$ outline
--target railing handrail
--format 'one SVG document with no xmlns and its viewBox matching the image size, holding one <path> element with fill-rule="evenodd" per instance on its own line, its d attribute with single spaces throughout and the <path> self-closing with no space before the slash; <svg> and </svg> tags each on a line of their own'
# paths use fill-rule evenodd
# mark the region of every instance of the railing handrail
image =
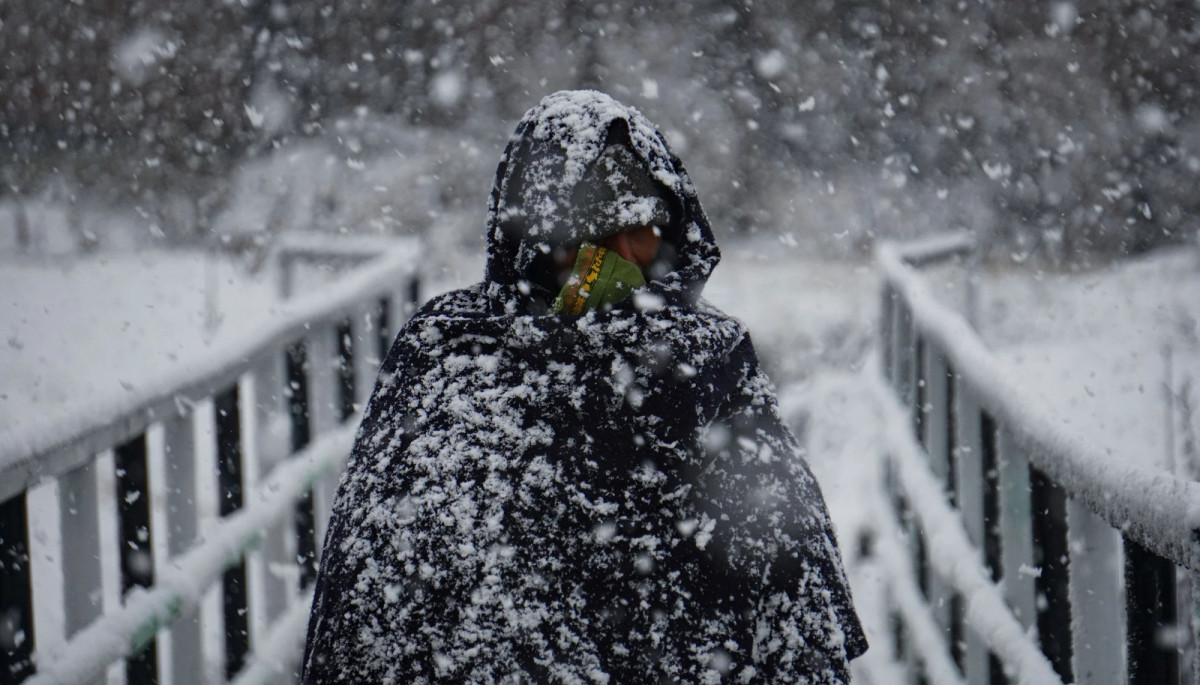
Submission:
<svg viewBox="0 0 1200 685">
<path fill-rule="evenodd" d="M 1083 501 L 1096 514 L 1146 548 L 1184 567 L 1195 570 L 1198 560 L 1191 558 L 1190 540 L 1200 526 L 1200 483 L 1182 480 L 1170 473 L 1136 466 L 1103 457 L 1104 451 L 1047 418 L 1051 415 L 1006 374 L 973 328 L 959 314 L 937 301 L 911 263 L 928 263 L 972 248 L 969 236 L 956 234 L 949 237 L 903 246 L 885 242 L 877 248 L 877 261 L 882 268 L 885 284 L 901 295 L 910 310 L 914 326 L 941 350 L 984 408 L 1012 428 L 1011 435 L 1033 463 L 1073 497 Z"/>
<path fill-rule="evenodd" d="M 280 314 L 260 326 L 223 337 L 213 343 L 201 359 L 182 360 L 169 372 L 100 407 L 89 405 L 75 411 L 31 419 L 20 428 L 0 428 L 0 502 L 48 477 L 60 475 L 90 460 L 95 452 L 143 431 L 152 422 L 180 413 L 180 403 L 186 404 L 232 382 L 262 354 L 276 348 L 281 342 L 300 337 L 312 326 L 347 316 L 347 308 L 355 305 L 367 293 L 391 291 L 413 269 L 420 253 L 416 241 L 395 240 L 374 259 L 310 296 L 280 304 Z"/>
</svg>

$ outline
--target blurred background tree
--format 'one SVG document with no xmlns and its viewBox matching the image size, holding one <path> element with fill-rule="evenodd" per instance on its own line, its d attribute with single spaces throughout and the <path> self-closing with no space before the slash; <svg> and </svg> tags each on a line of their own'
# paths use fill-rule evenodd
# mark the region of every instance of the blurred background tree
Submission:
<svg viewBox="0 0 1200 685">
<path fill-rule="evenodd" d="M 643 109 L 661 125 L 693 174 L 719 230 L 729 234 L 778 233 L 833 253 L 864 250 L 878 238 L 965 227 L 981 234 L 1002 254 L 1070 262 L 1135 253 L 1196 235 L 1200 205 L 1200 118 L 1197 111 L 1200 17 L 1190 0 L 1102 0 L 1031 5 L 1017 0 L 865 1 L 706 0 L 663 2 L 556 0 L 544 3 L 357 0 L 326 4 L 289 0 L 96 0 L 54 3 L 12 0 L 0 4 L 0 199 L 16 207 L 36 197 L 66 203 L 77 218 L 92 205 L 134 207 L 153 223 L 155 236 L 171 244 L 211 240 L 235 194 L 235 170 L 306 141 L 323 140 L 351 164 L 399 158 L 409 167 L 388 167 L 404 193 L 429 195 L 419 202 L 405 195 L 366 213 L 321 223 L 350 204 L 343 181 L 321 181 L 304 190 L 292 179 L 273 192 L 295 205 L 290 220 L 307 227 L 425 231 L 451 213 L 480 218 L 492 165 L 516 118 L 543 95 L 559 88 L 598 87 Z M 78 244 L 85 249 L 100 239 L 80 227 Z"/>
</svg>

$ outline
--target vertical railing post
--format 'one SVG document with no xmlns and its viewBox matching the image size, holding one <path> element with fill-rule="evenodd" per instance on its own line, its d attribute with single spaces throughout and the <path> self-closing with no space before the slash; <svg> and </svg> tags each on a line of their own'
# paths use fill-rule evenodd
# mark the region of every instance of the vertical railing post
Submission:
<svg viewBox="0 0 1200 685">
<path fill-rule="evenodd" d="M 343 363 L 339 352 L 341 336 L 339 326 L 325 323 L 313 326 L 312 333 L 308 340 L 309 368 L 308 382 L 309 388 L 308 405 L 312 435 L 321 435 L 339 426 L 344 418 L 343 410 L 352 408 L 352 393 L 344 398 L 339 388 Z M 313 487 L 313 528 L 316 551 L 319 557 L 325 534 L 325 529 L 332 506 L 339 474 L 331 474 L 318 480 Z M 349 407 L 342 399 L 351 399 Z"/>
<path fill-rule="evenodd" d="M 119 528 L 119 547 L 122 595 L 127 595 L 134 587 L 151 587 L 154 582 L 150 513 L 150 493 L 146 437 L 142 434 L 117 447 L 114 452 L 117 481 L 117 505 Z M 135 656 L 128 659 L 126 664 L 127 684 L 157 683 L 157 640 L 151 639 Z"/>
<path fill-rule="evenodd" d="M 880 345 L 882 356 L 882 370 L 885 379 L 894 385 L 895 379 L 895 360 L 894 337 L 895 333 L 894 312 L 897 293 L 890 283 L 885 280 L 882 290 L 882 298 L 880 312 Z"/>
<path fill-rule="evenodd" d="M 987 566 L 985 541 L 986 537 L 985 495 L 988 483 L 983 465 L 985 461 L 981 410 L 970 387 L 952 374 L 950 380 L 956 438 L 951 454 L 951 461 L 954 466 L 957 498 L 964 525 L 970 540 L 980 552 L 979 561 Z M 964 646 L 962 654 L 964 679 L 971 683 L 987 683 L 989 678 L 988 648 L 975 631 L 966 631 L 962 639 Z"/>
<path fill-rule="evenodd" d="M 909 534 L 910 546 L 915 544 L 911 533 L 913 516 L 895 471 L 895 466 L 891 459 L 885 455 L 883 467 L 884 488 L 889 497 L 892 511 L 902 530 Z M 915 669 L 916 659 L 911 652 L 909 642 L 904 623 L 896 608 L 895 600 L 890 600 L 886 603 L 889 608 L 889 622 L 891 630 L 893 653 L 895 661 L 907 664 Z"/>
<path fill-rule="evenodd" d="M 101 613 L 107 614 L 119 610 L 123 603 L 122 578 L 123 549 L 128 549 L 121 542 L 121 524 L 118 508 L 119 490 L 115 449 L 110 447 L 97 453 L 93 463 L 97 485 L 98 505 L 96 518 L 99 537 L 101 586 L 99 594 Z M 110 664 L 107 670 L 107 680 L 121 682 L 125 680 L 126 663 L 123 659 Z"/>
<path fill-rule="evenodd" d="M 960 483 L 958 476 L 958 463 L 957 452 L 958 446 L 962 441 L 962 415 L 960 411 L 958 399 L 959 388 L 958 377 L 952 365 L 943 358 L 943 364 L 945 383 L 945 402 L 946 414 L 945 418 L 947 439 L 945 449 L 946 475 L 945 479 L 949 498 L 952 504 L 961 511 L 962 507 L 962 501 L 959 489 Z"/>
<path fill-rule="evenodd" d="M 65 623 L 66 591 L 65 585 L 61 509 L 61 485 L 59 477 L 42 480 L 25 491 L 28 537 L 28 553 L 33 616 L 32 621 L 36 645 L 35 670 L 52 654 L 60 653 L 67 640 Z"/>
<path fill-rule="evenodd" d="M 196 416 L 190 408 L 180 407 L 185 410 L 163 421 L 164 460 L 165 464 L 166 526 L 165 536 L 168 556 L 173 559 L 186 552 L 197 540 L 199 528 L 197 470 Z M 201 626 L 204 610 L 196 608 L 181 615 L 170 627 L 170 646 L 172 682 L 178 685 L 202 682 L 205 671 L 204 645 Z"/>
<path fill-rule="evenodd" d="M 30 575 L 28 528 L 25 494 L 21 493 L 0 504 L 0 612 L 0 663 L 0 683 L 17 683 L 33 674 L 34 668 L 31 657 L 35 646 L 32 618 L 32 589 Z"/>
<path fill-rule="evenodd" d="M 919 382 L 919 412 L 921 428 L 920 441 L 930 461 L 931 470 L 938 478 L 951 504 L 956 504 L 953 497 L 954 483 L 950 454 L 953 438 L 951 431 L 953 424 L 953 411 L 949 371 L 945 358 L 933 344 L 923 339 L 920 345 L 921 355 L 920 367 L 922 372 Z"/>
<path fill-rule="evenodd" d="M 1003 583 L 1005 573 L 1004 554 L 1004 517 L 1002 513 L 1004 499 L 1001 463 L 1001 432 L 999 426 L 991 415 L 980 411 L 982 491 L 983 544 L 984 560 L 991 574 L 991 580 L 996 583 Z M 1002 664 L 993 652 L 988 655 L 988 684 L 993 685 L 1003 685 L 1008 682 Z"/>
<path fill-rule="evenodd" d="M 1032 576 L 1034 563 L 1031 534 L 1031 509 L 1028 459 L 1013 444 L 1012 434 L 1007 427 L 1001 427 L 998 434 L 997 448 L 1000 476 L 1000 501 L 1002 580 L 1006 598 L 1015 615 L 1027 630 L 1035 628 L 1037 619 L 1035 590 Z"/>
<path fill-rule="evenodd" d="M 260 481 L 265 470 L 263 448 L 270 446 L 264 439 L 267 428 L 260 419 L 268 416 L 267 408 L 259 405 L 258 379 L 257 365 L 252 364 L 235 381 L 239 425 L 240 477 L 243 505 Z M 245 615 L 247 619 L 246 633 L 249 652 L 264 644 L 269 634 L 270 622 L 267 563 L 264 557 L 266 539 L 270 539 L 271 529 L 264 528 L 258 531 L 258 543 L 245 550 L 243 555 Z"/>
<path fill-rule="evenodd" d="M 909 408 L 915 434 L 922 448 L 926 448 L 925 413 L 927 398 L 927 369 L 925 365 L 925 340 L 910 328 L 912 335 L 912 370 L 911 382 L 912 392 Z M 912 547 L 914 563 L 914 571 L 920 591 L 927 600 L 931 599 L 930 573 L 926 542 L 924 532 L 915 516 L 911 516 L 906 522 Z"/>
<path fill-rule="evenodd" d="M 358 411 L 364 411 L 373 390 L 382 361 L 378 354 L 379 321 L 377 305 L 356 310 L 351 320 L 351 331 L 354 346 L 353 365 L 353 372 L 355 380 L 355 389 L 354 400 Z"/>
<path fill-rule="evenodd" d="M 253 439 L 256 471 L 260 478 L 285 461 L 291 452 L 291 427 L 284 391 L 285 381 L 284 356 L 277 354 L 262 356 L 254 365 L 249 376 L 253 381 L 252 385 L 254 400 L 251 411 L 255 428 Z M 262 596 L 254 597 L 259 613 L 252 624 L 258 627 L 257 635 L 283 614 L 298 589 L 297 575 L 288 573 L 283 569 L 295 569 L 294 527 L 289 523 L 264 531 L 265 538 L 251 570 L 251 587 Z"/>
<path fill-rule="evenodd" d="M 1200 683 L 1200 528 L 1192 531 L 1190 543 L 1190 585 L 1191 595 L 1188 604 L 1187 620 L 1189 625 L 1185 626 L 1190 632 L 1191 651 L 1192 683 Z"/>
<path fill-rule="evenodd" d="M 397 329 L 413 315 L 421 304 L 421 281 L 419 273 L 413 272 L 406 285 L 404 294 L 405 302 L 405 309 L 403 317 L 396 321 L 395 325 Z"/>
<path fill-rule="evenodd" d="M 391 314 L 391 298 L 385 296 L 378 299 L 375 320 L 377 334 L 376 345 L 379 367 L 385 361 L 394 338 L 394 333 L 392 329 L 394 320 Z"/>
<path fill-rule="evenodd" d="M 926 435 L 924 429 L 927 381 L 927 369 L 924 363 L 924 342 L 915 330 L 912 315 L 907 303 L 888 286 L 885 292 L 884 310 L 886 337 L 882 342 L 886 346 L 885 359 L 889 372 L 888 378 L 902 403 L 908 410 L 919 441 L 924 445 Z M 897 518 L 907 535 L 913 574 L 919 589 L 928 600 L 932 595 L 930 567 L 924 533 L 912 512 L 892 470 L 894 465 L 889 461 L 886 465 L 885 475 Z M 923 682 L 923 667 L 911 648 L 903 623 L 897 615 L 892 620 L 893 639 L 897 659 L 910 665 L 910 682 Z"/>
<path fill-rule="evenodd" d="M 409 298 L 409 288 L 407 284 L 389 297 L 384 298 L 388 306 L 386 317 L 389 327 L 389 338 L 393 337 L 395 332 L 407 321 L 414 309 L 414 305 Z M 386 344 L 389 349 L 393 339 L 388 339 Z M 383 358 L 387 358 L 385 352 Z"/>
<path fill-rule="evenodd" d="M 336 369 L 337 379 L 338 412 L 340 421 L 345 421 L 356 414 L 357 406 L 357 388 L 358 382 L 355 365 L 355 356 L 360 353 L 354 337 L 354 330 L 351 319 L 345 319 L 335 327 L 336 341 L 337 363 Z"/>
<path fill-rule="evenodd" d="M 151 558 L 154 569 L 168 569 L 171 564 L 168 544 L 170 519 L 167 514 L 167 456 L 165 445 L 165 431 L 162 423 L 154 423 L 147 427 L 145 435 L 146 452 L 148 509 L 150 528 L 152 532 Z M 171 622 L 154 628 L 157 639 L 155 647 L 158 660 L 157 671 L 159 680 L 171 682 L 173 637 L 170 627 Z"/>
<path fill-rule="evenodd" d="M 215 423 L 217 444 L 218 470 L 219 513 L 223 517 L 242 509 L 244 497 L 242 437 L 239 387 L 235 384 L 214 397 Z M 241 670 L 250 647 L 246 565 L 244 557 L 225 571 L 222 578 L 225 646 L 224 657 L 226 679 L 231 679 Z"/>
<path fill-rule="evenodd" d="M 907 378 L 909 373 L 911 352 L 909 348 L 910 344 L 911 324 L 906 317 L 907 311 L 907 303 L 902 297 L 896 297 L 891 311 L 892 319 L 892 348 L 893 370 L 892 386 L 901 402 L 906 404 L 908 400 Z"/>
<path fill-rule="evenodd" d="M 902 404 L 911 410 L 915 399 L 917 369 L 916 364 L 917 359 L 915 322 L 907 302 L 901 301 L 898 311 L 897 329 L 898 372 L 899 377 L 898 392 Z"/>
<path fill-rule="evenodd" d="M 311 413 L 309 405 L 309 374 L 308 349 L 305 341 L 301 340 L 289 347 L 286 354 L 286 369 L 288 404 L 291 423 L 291 446 L 294 453 L 302 450 L 311 441 Z M 317 569 L 317 558 L 313 494 L 310 489 L 296 503 L 294 516 L 297 542 L 296 555 L 301 567 L 299 582 L 301 589 L 306 588 L 315 580 Z"/>
<path fill-rule="evenodd" d="M 950 450 L 953 438 L 950 434 L 952 407 L 950 403 L 948 368 L 945 358 L 934 342 L 920 335 L 918 347 L 917 417 L 919 430 L 918 437 L 929 460 L 930 469 L 938 479 L 952 506 L 953 481 L 951 477 Z M 932 575 L 928 585 L 931 610 L 939 626 L 950 635 L 950 647 L 956 663 L 961 669 L 961 626 L 955 610 L 962 611 L 951 585 Z"/>
<path fill-rule="evenodd" d="M 963 502 L 959 490 L 957 447 L 961 441 L 957 381 L 953 366 L 940 354 L 940 367 L 944 381 L 941 386 L 945 438 L 942 457 L 945 468 L 944 480 L 948 499 L 952 507 L 956 508 L 961 519 Z M 947 584 L 947 588 L 950 593 L 949 612 L 949 634 L 952 657 L 960 672 L 965 674 L 966 670 L 967 647 L 965 633 L 965 605 L 963 596 L 953 589 L 953 585 Z"/>
<path fill-rule="evenodd" d="M 1070 599 L 1073 616 L 1072 627 L 1073 673 L 1079 685 L 1118 685 L 1125 682 L 1125 646 L 1120 535 L 1112 526 L 1095 514 L 1086 504 L 1075 499 L 1067 501 L 1068 519 L 1068 548 L 1070 555 Z"/>
<path fill-rule="evenodd" d="M 1179 682 L 1179 658 L 1172 634 L 1167 632 L 1176 630 L 1176 591 L 1175 564 L 1147 550 L 1126 535 L 1124 542 L 1128 670 L 1128 685 L 1172 684 Z"/>
<path fill-rule="evenodd" d="M 1043 652 L 1064 682 L 1074 681 L 1072 665 L 1072 609 L 1069 589 L 1070 577 L 1067 518 L 1067 497 L 1065 491 L 1030 463 L 1029 469 L 1032 541 L 1034 566 L 1038 571 L 1034 578 L 1039 642 Z"/>
<path fill-rule="evenodd" d="M 59 512 L 62 543 L 62 567 L 64 579 L 64 633 L 68 639 L 103 613 L 98 596 L 102 591 L 101 549 L 100 545 L 98 487 L 95 462 L 89 462 L 59 477 Z"/>
<path fill-rule="evenodd" d="M 913 377 L 913 392 L 910 403 L 910 408 L 913 425 L 914 434 L 923 448 L 927 449 L 925 423 L 926 425 L 926 408 L 928 401 L 928 369 L 926 365 L 926 345 L 924 337 L 918 332 L 914 332 L 913 355 L 914 372 Z"/>
<path fill-rule="evenodd" d="M 1002 504 L 999 448 L 1000 438 L 999 427 L 990 414 L 980 411 L 980 422 L 981 472 L 983 535 L 982 545 L 986 564 L 991 573 L 992 582 L 999 582 L 1003 575 L 1003 548 L 1001 510 Z"/>
</svg>

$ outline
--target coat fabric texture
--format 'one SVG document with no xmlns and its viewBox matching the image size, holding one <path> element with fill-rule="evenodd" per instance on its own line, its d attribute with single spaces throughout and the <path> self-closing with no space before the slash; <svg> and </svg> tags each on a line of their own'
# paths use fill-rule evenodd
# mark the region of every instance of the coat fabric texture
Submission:
<svg viewBox="0 0 1200 685">
<path fill-rule="evenodd" d="M 779 417 L 775 397 L 743 325 L 699 297 L 720 255 L 689 177 L 658 131 L 640 113 L 591 90 L 550 95 L 523 117 L 500 162 L 487 216 L 488 263 L 484 282 L 432 299 L 402 328 L 385 362 L 337 493 L 321 560 L 307 637 L 303 679 L 307 683 L 547 682 L 568 683 L 716 682 L 839 683 L 848 681 L 847 662 L 866 649 L 823 498 L 794 437 Z M 596 237 L 588 223 L 571 217 L 571 191 L 614 135 L 632 150 L 669 198 L 673 220 L 663 235 L 668 269 L 613 308 L 577 316 L 549 314 L 544 258 L 552 246 Z"/>
</svg>

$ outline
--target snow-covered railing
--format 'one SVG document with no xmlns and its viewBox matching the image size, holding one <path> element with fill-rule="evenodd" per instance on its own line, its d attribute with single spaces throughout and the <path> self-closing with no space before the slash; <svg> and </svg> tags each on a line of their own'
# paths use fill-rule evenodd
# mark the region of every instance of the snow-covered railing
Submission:
<svg viewBox="0 0 1200 685">
<path fill-rule="evenodd" d="M 341 263 L 352 257 L 357 266 L 335 281 L 281 305 L 279 314 L 240 336 L 229 336 L 202 361 L 183 362 L 172 376 L 141 385 L 121 406 L 97 408 L 73 425 L 51 426 L 42 434 L 0 435 L 0 682 L 91 683 L 114 677 L 128 683 L 266 682 L 279 679 L 299 658 L 309 592 L 337 476 L 348 455 L 357 418 L 398 326 L 410 313 L 418 297 L 419 245 L 397 241 L 349 255 L 334 237 L 330 252 Z M 317 258 L 317 245 L 283 245 L 278 254 L 282 266 L 299 249 L 307 261 Z"/>
<path fill-rule="evenodd" d="M 883 278 L 881 334 L 883 374 L 900 401 L 896 422 L 905 427 L 890 441 L 887 469 L 892 508 L 910 542 L 908 554 L 923 597 L 948 637 L 945 647 L 966 682 L 983 683 L 1059 681 L 1097 683 L 1185 683 L 1197 678 L 1196 637 L 1200 614 L 1195 592 L 1200 566 L 1200 484 L 1131 466 L 1064 428 L 1010 377 L 964 318 L 937 299 L 918 268 L 968 256 L 974 245 L 966 236 L 951 236 L 904 246 L 886 244 L 877 251 Z M 915 661 L 922 661 L 917 650 L 906 649 Z M 1031 657 L 1031 646 L 1045 663 Z"/>
</svg>

